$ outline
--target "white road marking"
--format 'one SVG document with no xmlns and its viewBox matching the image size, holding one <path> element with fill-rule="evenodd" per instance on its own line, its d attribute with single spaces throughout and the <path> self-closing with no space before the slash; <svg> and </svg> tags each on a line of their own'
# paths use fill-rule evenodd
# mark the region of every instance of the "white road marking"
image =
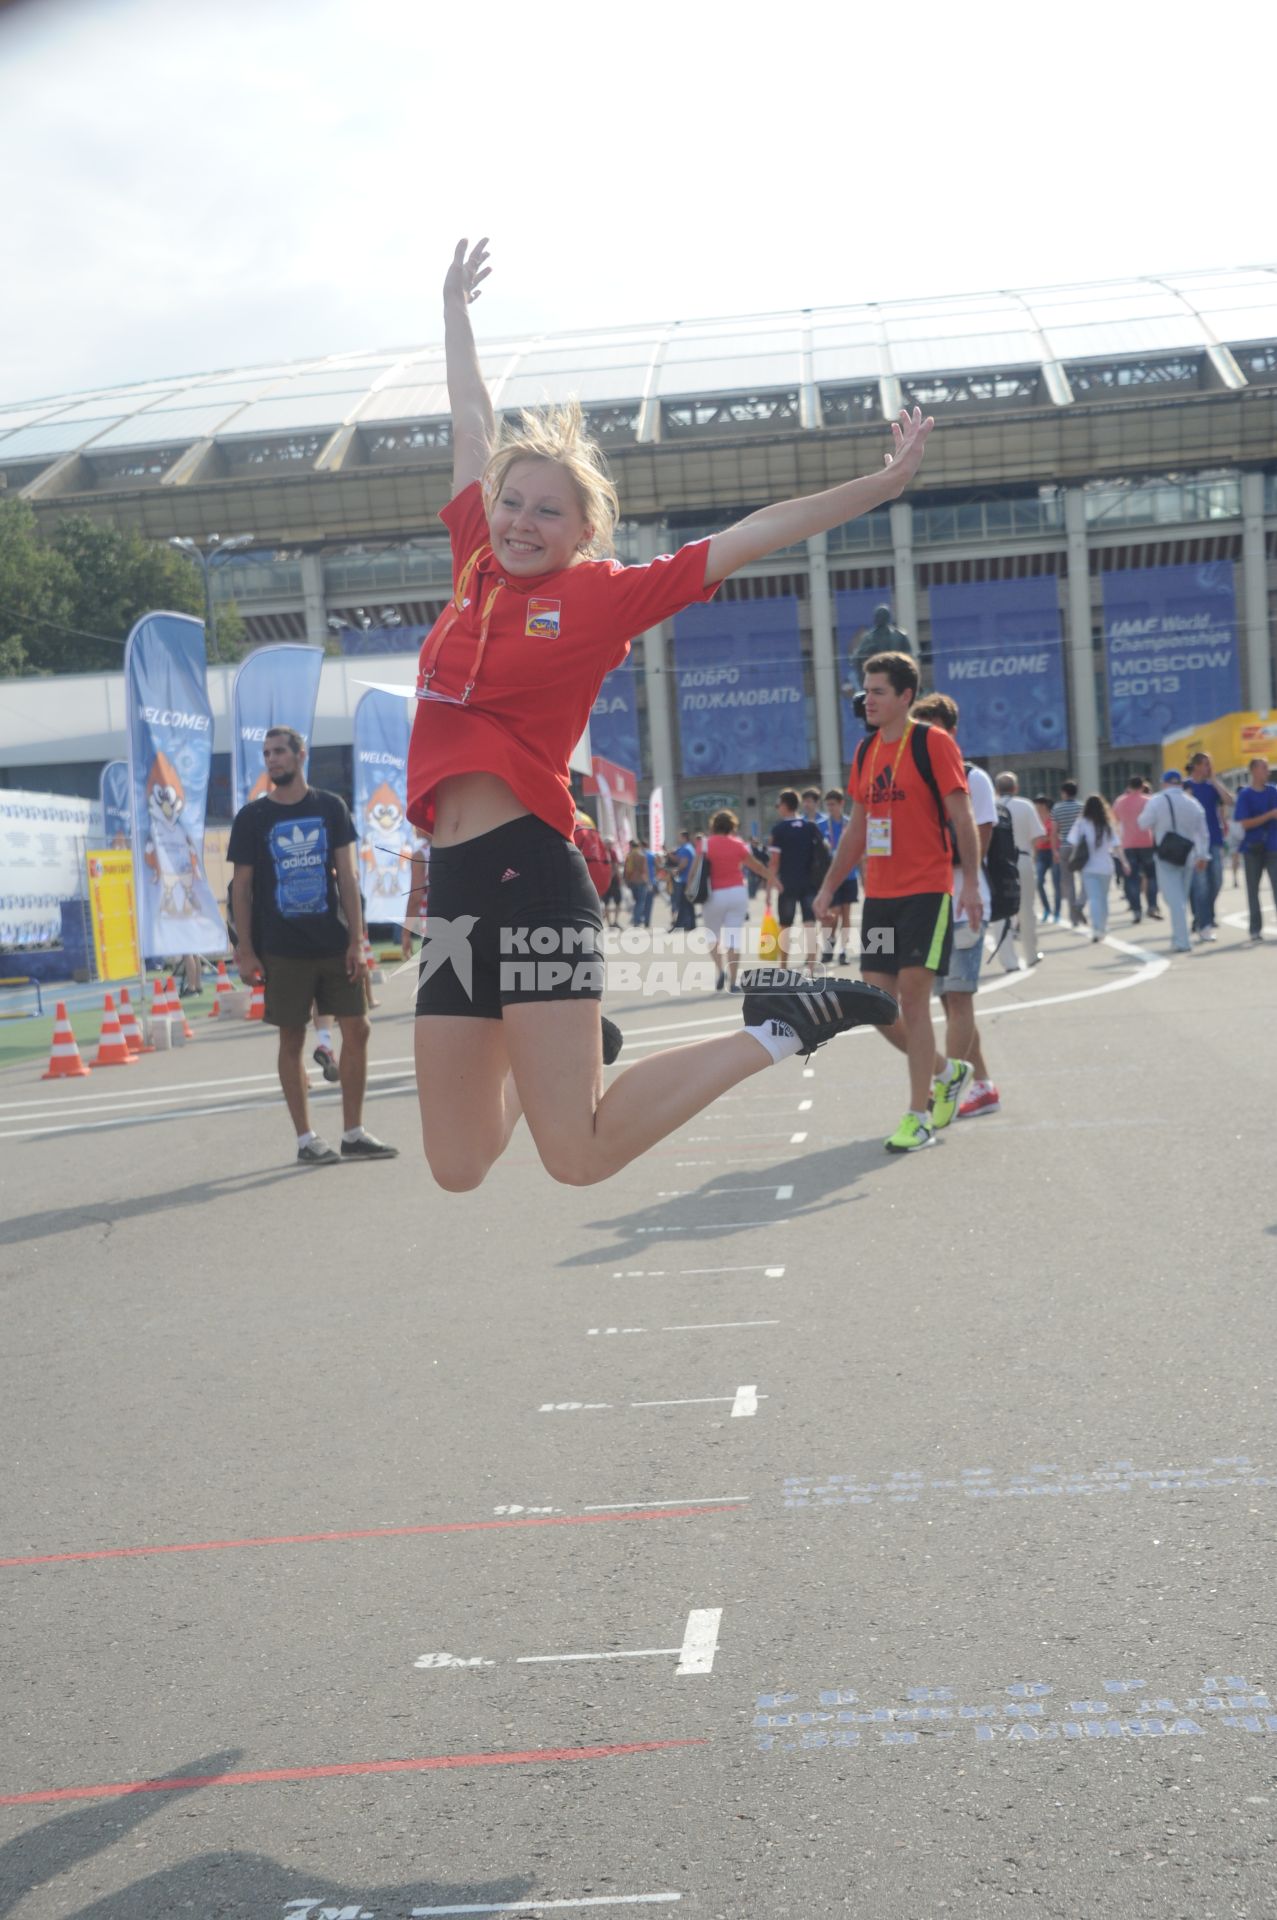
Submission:
<svg viewBox="0 0 1277 1920">
<path fill-rule="evenodd" d="M 682 1895 L 676 1891 L 622 1896 L 593 1896 L 574 1899 L 549 1900 L 541 1899 L 513 1903 L 413 1908 L 409 1920 L 435 1920 L 435 1916 L 476 1916 L 503 1913 L 534 1916 L 540 1913 L 553 1910 L 612 1907 L 628 1905 L 671 1903 L 681 1901 Z"/>
<path fill-rule="evenodd" d="M 755 1405 L 747 1412 L 757 1412 L 757 1399 L 769 1396 L 756 1396 L 756 1389 L 742 1387 L 735 1395 L 713 1396 L 687 1399 L 665 1400 L 657 1400 L 649 1402 L 630 1403 L 631 1409 L 708 1404 L 732 1404 L 734 1408 L 742 1393 L 755 1393 Z"/>
<path fill-rule="evenodd" d="M 516 1664 L 542 1664 L 612 1660 L 617 1659 L 664 1656 L 681 1653 L 682 1648 L 672 1648 L 617 1651 L 606 1653 L 578 1653 L 543 1656 L 521 1656 L 516 1659 Z"/>
<path fill-rule="evenodd" d="M 786 1270 L 784 1266 L 765 1267 L 757 1265 L 737 1266 L 722 1266 L 708 1269 L 650 1270 L 614 1270 L 609 1277 L 615 1279 L 624 1278 L 670 1277 L 674 1274 L 691 1277 L 701 1277 L 732 1273 L 762 1273 L 765 1278 L 782 1278 Z"/>
<path fill-rule="evenodd" d="M 759 1397 L 756 1385 L 742 1385 L 737 1390 L 732 1407 L 731 1418 L 751 1417 L 757 1414 Z"/>
<path fill-rule="evenodd" d="M 769 1319 L 730 1323 L 704 1323 L 664 1326 L 661 1331 L 670 1332 L 708 1330 L 723 1330 L 780 1325 L 780 1320 Z"/>
<path fill-rule="evenodd" d="M 698 1505 L 736 1504 L 748 1502 L 753 1496 L 699 1496 L 686 1499 L 666 1499 L 584 1506 L 581 1510 L 585 1512 L 601 1512 L 658 1509 L 666 1507 L 684 1507 Z"/>
<path fill-rule="evenodd" d="M 791 1134 L 789 1144 L 794 1145 L 798 1145 L 804 1143 L 808 1137 L 807 1131 L 799 1131 Z"/>
<path fill-rule="evenodd" d="M 180 1098 L 188 1094 L 218 1087 L 243 1087 L 255 1082 L 268 1082 L 272 1088 L 278 1086 L 278 1073 L 273 1069 L 264 1073 L 220 1077 L 206 1080 L 171 1082 L 156 1086 L 114 1087 L 97 1095 L 77 1090 L 54 1111 L 62 1114 L 129 1099 L 136 1103 L 162 1098 Z M 0 1103 L 0 1114 L 36 1109 L 38 1096 L 29 1096 L 23 1100 Z M 369 1072 L 380 1072 L 395 1068 L 412 1068 L 413 1062 L 409 1055 L 376 1062 Z M 40 1104 L 38 1110 L 42 1115 L 49 1111 L 48 1104 Z"/>
<path fill-rule="evenodd" d="M 675 1672 L 679 1676 L 708 1674 L 713 1667 L 722 1612 L 721 1608 L 691 1610 L 689 1615 L 679 1664 Z"/>
<path fill-rule="evenodd" d="M 661 1225 L 634 1229 L 638 1234 L 677 1233 L 696 1231 L 729 1231 L 742 1228 L 777 1227 L 787 1224 L 785 1216 L 775 1216 L 769 1221 L 754 1221 L 692 1222 L 681 1225 Z M 805 1139 L 805 1134 L 797 1137 Z"/>
<path fill-rule="evenodd" d="M 793 1184 L 781 1184 L 776 1189 L 776 1198 L 778 1201 L 792 1199 L 794 1191 Z"/>
<path fill-rule="evenodd" d="M 809 1067 L 802 1070 L 803 1078 L 809 1078 L 814 1077 L 816 1071 L 812 1068 Z"/>
</svg>

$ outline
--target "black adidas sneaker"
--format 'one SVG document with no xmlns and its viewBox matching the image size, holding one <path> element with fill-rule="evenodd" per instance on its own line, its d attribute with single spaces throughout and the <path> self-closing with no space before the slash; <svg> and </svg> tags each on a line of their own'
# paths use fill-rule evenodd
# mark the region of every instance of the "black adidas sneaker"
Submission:
<svg viewBox="0 0 1277 1920">
<path fill-rule="evenodd" d="M 605 1066 L 610 1066 L 618 1058 L 623 1046 L 623 1034 L 617 1025 L 605 1017 L 601 1017 L 602 1037 L 602 1055 Z"/>
<path fill-rule="evenodd" d="M 898 1004 L 889 994 L 862 981 L 777 967 L 760 967 L 740 975 L 745 992 L 742 1011 L 747 1028 L 773 1019 L 789 1025 L 802 1040 L 801 1055 L 809 1055 L 836 1035 L 862 1025 L 891 1026 L 898 1016 Z"/>
</svg>

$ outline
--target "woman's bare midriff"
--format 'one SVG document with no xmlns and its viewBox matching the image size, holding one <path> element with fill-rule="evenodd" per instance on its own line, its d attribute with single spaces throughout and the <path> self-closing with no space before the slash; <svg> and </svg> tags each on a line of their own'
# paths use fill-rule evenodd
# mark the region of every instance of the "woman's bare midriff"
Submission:
<svg viewBox="0 0 1277 1920">
<path fill-rule="evenodd" d="M 431 839 L 435 847 L 447 847 L 470 840 L 526 815 L 530 811 L 518 798 L 508 784 L 494 774 L 477 771 L 447 777 L 438 784 L 434 794 L 435 821 Z"/>
</svg>

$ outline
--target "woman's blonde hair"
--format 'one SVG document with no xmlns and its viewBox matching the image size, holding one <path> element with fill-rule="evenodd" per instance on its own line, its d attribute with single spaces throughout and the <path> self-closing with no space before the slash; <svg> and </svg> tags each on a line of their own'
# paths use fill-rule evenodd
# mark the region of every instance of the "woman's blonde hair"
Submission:
<svg viewBox="0 0 1277 1920">
<path fill-rule="evenodd" d="M 601 450 L 588 434 L 584 414 L 576 400 L 541 410 L 523 410 L 517 423 L 504 421 L 498 443 L 485 467 L 481 481 L 485 507 L 490 512 L 513 466 L 525 460 L 543 460 L 561 467 L 570 479 L 591 536 L 585 550 L 590 557 L 605 557 L 613 553 L 615 533 L 620 513 L 618 494 L 604 464 Z"/>
</svg>

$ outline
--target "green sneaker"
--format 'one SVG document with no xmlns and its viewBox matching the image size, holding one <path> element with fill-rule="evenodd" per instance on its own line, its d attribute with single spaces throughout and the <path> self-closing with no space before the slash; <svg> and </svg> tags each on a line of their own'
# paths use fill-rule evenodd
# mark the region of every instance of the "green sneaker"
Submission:
<svg viewBox="0 0 1277 1920">
<path fill-rule="evenodd" d="M 920 1118 L 912 1112 L 907 1112 L 894 1134 L 885 1140 L 884 1145 L 888 1151 L 901 1153 L 917 1151 L 935 1145 L 935 1132 L 932 1123 L 927 1119 Z"/>
<path fill-rule="evenodd" d="M 954 1118 L 972 1080 L 974 1066 L 968 1061 L 955 1061 L 946 1073 L 933 1079 L 931 1117 L 932 1126 L 936 1131 L 947 1127 Z"/>
</svg>

